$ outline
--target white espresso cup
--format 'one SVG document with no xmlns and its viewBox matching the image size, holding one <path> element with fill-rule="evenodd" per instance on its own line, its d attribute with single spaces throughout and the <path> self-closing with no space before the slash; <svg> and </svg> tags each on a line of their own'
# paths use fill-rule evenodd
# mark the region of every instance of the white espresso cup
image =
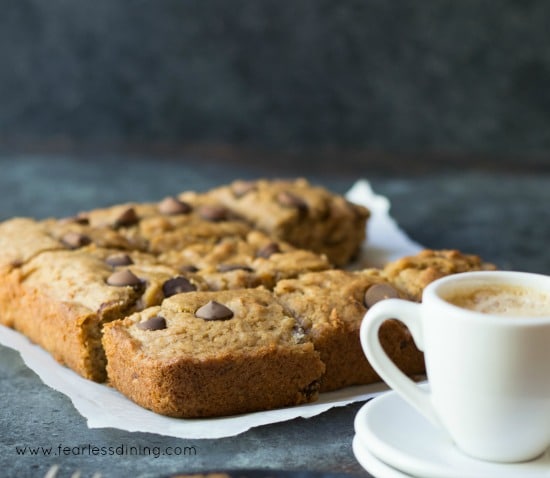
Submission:
<svg viewBox="0 0 550 478">
<path fill-rule="evenodd" d="M 388 299 L 377 303 L 366 313 L 361 326 L 361 343 L 368 360 L 384 381 L 433 423 L 446 431 L 457 447 L 470 456 L 484 460 L 500 462 L 527 461 L 541 455 L 550 445 L 550 276 L 510 271 L 481 271 L 450 275 L 433 282 L 424 290 L 421 304 L 398 299 Z M 429 387 L 423 389 L 400 371 L 383 350 L 378 337 L 380 325 L 388 318 L 400 319 L 409 329 L 418 348 L 424 352 Z"/>
</svg>

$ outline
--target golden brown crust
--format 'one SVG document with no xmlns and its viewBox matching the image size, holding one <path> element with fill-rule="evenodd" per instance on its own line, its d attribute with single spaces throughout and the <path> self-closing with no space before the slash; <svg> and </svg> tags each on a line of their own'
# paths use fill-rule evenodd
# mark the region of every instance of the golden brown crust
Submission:
<svg viewBox="0 0 550 478">
<path fill-rule="evenodd" d="M 18 292 L 17 300 L 12 304 L 13 318 L 13 327 L 44 348 L 60 363 L 67 366 L 84 377 L 96 381 L 104 381 L 106 377 L 104 368 L 105 364 L 104 354 L 101 345 L 101 339 L 98 315 L 81 305 L 60 302 L 43 294 L 40 290 L 22 287 Z M 36 311 L 40 311 L 39 317 Z"/>
<path fill-rule="evenodd" d="M 108 332 L 104 342 L 109 357 L 108 370 L 110 383 L 136 403 L 159 414 L 175 417 L 195 418 L 230 415 L 297 405 L 316 400 L 319 388 L 313 384 L 319 373 L 319 369 L 303 368 L 312 360 L 304 353 L 292 353 L 276 350 L 266 351 L 247 358 L 221 356 L 217 359 L 197 363 L 182 360 L 166 364 L 160 364 L 145 357 L 138 356 L 127 341 Z"/>
<path fill-rule="evenodd" d="M 21 294 L 20 284 L 21 282 L 21 272 L 19 268 L 15 268 L 11 270 L 0 271 L 0 324 L 9 327 L 13 328 L 15 319 L 18 314 L 17 303 Z"/>
</svg>

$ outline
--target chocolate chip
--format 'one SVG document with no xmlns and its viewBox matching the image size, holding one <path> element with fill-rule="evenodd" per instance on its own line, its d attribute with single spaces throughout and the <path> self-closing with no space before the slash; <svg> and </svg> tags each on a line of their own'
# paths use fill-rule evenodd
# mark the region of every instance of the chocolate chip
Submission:
<svg viewBox="0 0 550 478">
<path fill-rule="evenodd" d="M 74 222 L 81 225 L 89 225 L 90 223 L 90 222 L 89 218 L 85 215 L 81 213 L 74 217 Z"/>
<path fill-rule="evenodd" d="M 198 271 L 199 269 L 196 267 L 192 265 L 181 265 L 183 266 L 179 267 L 179 271 L 183 273 L 194 273 Z"/>
<path fill-rule="evenodd" d="M 115 253 L 117 254 L 112 254 L 108 256 L 105 260 L 105 262 L 109 265 L 113 267 L 122 266 L 132 265 L 134 263 L 130 256 L 128 254 L 120 253 Z"/>
<path fill-rule="evenodd" d="M 181 293 L 188 292 L 196 290 L 196 286 L 193 284 L 186 278 L 182 276 L 178 276 L 165 281 L 162 287 L 162 290 L 165 297 L 169 297 Z"/>
<path fill-rule="evenodd" d="M 87 245 L 91 243 L 91 239 L 87 236 L 83 234 L 76 232 L 67 232 L 61 239 L 64 245 L 65 245 L 71 249 L 76 249 Z"/>
<path fill-rule="evenodd" d="M 288 191 L 281 191 L 277 196 L 277 200 L 280 205 L 284 207 L 293 208 L 298 209 L 301 213 L 305 213 L 307 211 L 308 207 L 307 203 L 303 199 L 296 195 Z"/>
<path fill-rule="evenodd" d="M 188 214 L 192 209 L 191 205 L 185 202 L 173 197 L 168 197 L 161 201 L 158 206 L 158 209 L 162 214 L 169 215 Z"/>
<path fill-rule="evenodd" d="M 111 274 L 107 279 L 107 284 L 120 287 L 125 286 L 137 287 L 142 285 L 142 281 L 137 276 L 127 269 L 122 269 L 124 270 L 117 271 Z"/>
<path fill-rule="evenodd" d="M 120 214 L 118 218 L 114 222 L 114 228 L 124 227 L 128 227 L 134 225 L 139 222 L 139 218 L 134 208 L 133 207 L 129 207 Z"/>
<path fill-rule="evenodd" d="M 82 214 L 78 214 L 78 215 L 61 219 L 60 221 L 63 223 L 70 223 L 82 225 L 89 225 L 89 221 L 90 222 L 88 217 Z"/>
<path fill-rule="evenodd" d="M 241 270 L 249 272 L 253 272 L 253 269 L 248 266 L 244 264 L 219 264 L 216 269 L 220 272 L 228 272 L 237 270 Z"/>
<path fill-rule="evenodd" d="M 209 301 L 208 303 L 196 310 L 195 315 L 198 319 L 199 318 L 206 320 L 227 320 L 232 318 L 234 314 L 231 310 L 224 305 L 219 303 L 215 301 Z"/>
<path fill-rule="evenodd" d="M 234 195 L 238 198 L 242 197 L 256 189 L 257 189 L 256 183 L 252 181 L 237 181 L 233 183 L 231 188 Z"/>
<path fill-rule="evenodd" d="M 142 330 L 154 331 L 158 330 L 162 330 L 167 328 L 167 326 L 165 318 L 158 316 L 154 316 L 142 322 L 136 324 L 136 327 Z"/>
<path fill-rule="evenodd" d="M 223 221 L 227 219 L 228 213 L 227 209 L 225 207 L 218 205 L 204 205 L 199 208 L 199 214 L 203 219 L 214 222 Z"/>
<path fill-rule="evenodd" d="M 259 249 L 256 254 L 256 257 L 266 258 L 266 259 L 270 257 L 272 254 L 281 252 L 281 250 L 278 243 L 274 242 L 272 242 L 268 244 Z"/>
<path fill-rule="evenodd" d="M 365 293 L 364 298 L 364 305 L 368 308 L 372 307 L 376 303 L 382 300 L 390 298 L 399 298 L 399 294 L 397 290 L 389 284 L 375 284 L 368 288 Z"/>
</svg>

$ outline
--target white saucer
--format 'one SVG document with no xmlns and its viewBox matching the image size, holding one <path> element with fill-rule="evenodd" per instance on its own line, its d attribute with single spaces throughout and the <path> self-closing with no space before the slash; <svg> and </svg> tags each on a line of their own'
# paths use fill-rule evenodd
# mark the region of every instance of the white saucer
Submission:
<svg viewBox="0 0 550 478">
<path fill-rule="evenodd" d="M 415 478 L 410 475 L 404 473 L 388 465 L 377 458 L 370 452 L 362 442 L 360 437 L 357 435 L 353 438 L 352 446 L 355 457 L 362 467 L 376 478 Z"/>
<path fill-rule="evenodd" d="M 388 392 L 368 402 L 360 410 L 355 419 L 355 430 L 365 448 L 377 458 L 386 464 L 412 476 L 431 478 L 550 478 L 550 455 L 548 451 L 536 460 L 521 463 L 509 464 L 494 463 L 477 460 L 460 452 L 447 437 L 445 433 L 435 427 L 406 402 L 395 392 Z"/>
</svg>

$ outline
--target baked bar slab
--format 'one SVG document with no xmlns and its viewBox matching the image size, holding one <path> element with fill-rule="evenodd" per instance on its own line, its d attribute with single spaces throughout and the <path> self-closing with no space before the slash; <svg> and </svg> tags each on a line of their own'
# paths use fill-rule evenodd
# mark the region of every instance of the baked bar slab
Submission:
<svg viewBox="0 0 550 478">
<path fill-rule="evenodd" d="M 317 398 L 320 378 L 325 369 L 318 354 L 295 320 L 277 303 L 270 292 L 260 289 L 211 292 L 194 292 L 176 295 L 163 301 L 162 306 L 150 308 L 129 317 L 106 325 L 103 340 L 108 362 L 107 367 L 110 383 L 138 404 L 161 414 L 176 417 L 203 417 L 229 415 L 307 403 Z"/>
<path fill-rule="evenodd" d="M 357 254 L 361 245 L 365 239 L 365 226 L 370 213 L 366 208 L 350 203 L 341 196 L 336 195 L 321 187 L 313 186 L 306 179 L 272 181 L 260 180 L 251 182 L 237 181 L 230 185 L 213 190 L 209 194 L 217 199 L 225 206 L 251 223 L 254 227 L 263 231 L 275 238 L 288 242 L 294 246 L 326 255 L 330 262 L 337 266 L 344 266 Z"/>
<path fill-rule="evenodd" d="M 381 277 L 378 270 L 370 270 L 359 273 L 334 270 L 321 272 L 304 274 L 300 278 L 280 281 L 274 289 L 276 297 L 289 313 L 296 317 L 312 340 L 326 366 L 326 372 L 321 381 L 321 391 L 329 391 L 353 385 L 368 384 L 381 380 L 366 359 L 361 346 L 359 335 L 360 326 L 367 309 L 378 301 L 391 297 L 406 298 Z M 424 371 L 423 355 L 416 347 L 410 334 L 404 325 L 396 320 L 384 322 L 381 331 L 381 343 L 394 362 L 406 373 L 410 375 L 418 374 Z"/>
</svg>

